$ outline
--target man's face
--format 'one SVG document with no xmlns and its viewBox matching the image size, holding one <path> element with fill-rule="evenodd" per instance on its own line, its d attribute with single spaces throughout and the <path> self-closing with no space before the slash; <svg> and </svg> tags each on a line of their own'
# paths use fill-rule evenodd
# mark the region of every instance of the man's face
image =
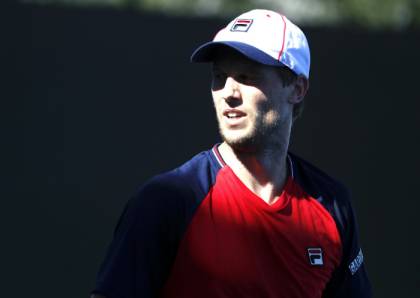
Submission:
<svg viewBox="0 0 420 298">
<path fill-rule="evenodd" d="M 288 101 L 293 91 L 293 84 L 284 87 L 277 69 L 257 63 L 248 59 L 232 50 L 223 50 L 214 61 L 212 71 L 212 94 L 219 126 L 220 133 L 224 141 L 234 148 L 250 151 L 254 151 L 269 144 L 278 144 L 288 141 L 292 120 L 293 105 Z"/>
</svg>

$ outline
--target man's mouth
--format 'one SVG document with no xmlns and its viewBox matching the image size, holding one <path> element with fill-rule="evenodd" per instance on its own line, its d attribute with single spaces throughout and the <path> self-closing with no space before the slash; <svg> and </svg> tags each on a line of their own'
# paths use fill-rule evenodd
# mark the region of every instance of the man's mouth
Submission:
<svg viewBox="0 0 420 298">
<path fill-rule="evenodd" d="M 229 110 L 225 110 L 223 113 L 224 116 L 230 119 L 236 119 L 247 115 L 241 111 L 237 110 L 233 110 L 231 109 Z"/>
<path fill-rule="evenodd" d="M 237 113 L 230 112 L 232 113 L 227 113 L 227 117 L 231 119 L 232 118 L 237 118 L 241 116 Z"/>
</svg>

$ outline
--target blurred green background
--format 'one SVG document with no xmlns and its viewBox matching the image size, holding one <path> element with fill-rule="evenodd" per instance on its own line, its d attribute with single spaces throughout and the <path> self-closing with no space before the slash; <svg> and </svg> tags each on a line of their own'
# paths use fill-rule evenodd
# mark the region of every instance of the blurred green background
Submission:
<svg viewBox="0 0 420 298">
<path fill-rule="evenodd" d="M 292 150 L 345 183 L 351 189 L 361 228 L 360 232 L 369 273 L 377 297 L 420 298 L 419 218 L 420 201 L 417 197 L 420 162 L 420 100 L 418 89 L 420 41 L 419 0 L 296 0 L 292 1 L 252 0 L 227 1 L 223 0 L 153 0 L 145 1 L 123 0 L 22 0 L 10 10 L 0 9 L 0 21 L 4 30 L 0 52 L 5 80 L 0 89 L 2 101 L 2 158 L 0 169 L 4 172 L 0 189 L 5 221 L 2 272 L 6 280 L 0 289 L 0 297 L 87 297 L 117 220 L 130 194 L 149 177 L 179 165 L 193 155 L 219 141 L 210 97 L 207 66 L 188 63 L 189 56 L 194 48 L 210 38 L 230 17 L 250 8 L 270 8 L 281 12 L 303 27 L 312 48 L 311 84 L 303 117 L 295 124 Z"/>
<path fill-rule="evenodd" d="M 357 25 L 372 28 L 395 28 L 399 29 L 420 25 L 420 0 L 299 0 L 215 0 L 98 0 L 25 0 L 21 2 L 48 4 L 86 6 L 110 6 L 122 9 L 132 8 L 145 11 L 160 12 L 167 14 L 198 16 L 224 16 L 237 15 L 241 11 L 256 7 L 262 7 L 282 12 L 301 24 L 312 25 L 327 25 L 331 26 L 344 25 Z"/>
</svg>

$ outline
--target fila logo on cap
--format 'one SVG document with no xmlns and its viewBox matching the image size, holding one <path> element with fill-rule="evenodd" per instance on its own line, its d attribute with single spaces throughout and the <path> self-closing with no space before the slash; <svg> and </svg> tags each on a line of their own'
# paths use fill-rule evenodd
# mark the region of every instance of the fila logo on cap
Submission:
<svg viewBox="0 0 420 298">
<path fill-rule="evenodd" d="M 314 266 L 321 266 L 324 264 L 323 261 L 323 253 L 321 248 L 308 248 L 307 250 L 310 264 Z"/>
<path fill-rule="evenodd" d="M 253 21 L 252 19 L 237 19 L 233 24 L 230 30 L 230 31 L 235 32 L 247 32 L 251 25 L 252 25 Z"/>
</svg>

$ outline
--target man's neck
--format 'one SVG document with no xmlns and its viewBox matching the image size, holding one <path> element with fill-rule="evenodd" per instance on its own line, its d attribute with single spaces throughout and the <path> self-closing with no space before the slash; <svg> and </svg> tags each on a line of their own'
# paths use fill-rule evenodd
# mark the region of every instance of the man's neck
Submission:
<svg viewBox="0 0 420 298">
<path fill-rule="evenodd" d="M 281 193 L 286 182 L 288 174 L 287 159 L 287 145 L 282 148 L 273 149 L 269 148 L 252 153 L 235 150 L 226 143 L 222 143 L 219 147 L 219 151 L 226 163 L 243 183 L 254 193 L 269 204 L 273 204 Z"/>
</svg>

